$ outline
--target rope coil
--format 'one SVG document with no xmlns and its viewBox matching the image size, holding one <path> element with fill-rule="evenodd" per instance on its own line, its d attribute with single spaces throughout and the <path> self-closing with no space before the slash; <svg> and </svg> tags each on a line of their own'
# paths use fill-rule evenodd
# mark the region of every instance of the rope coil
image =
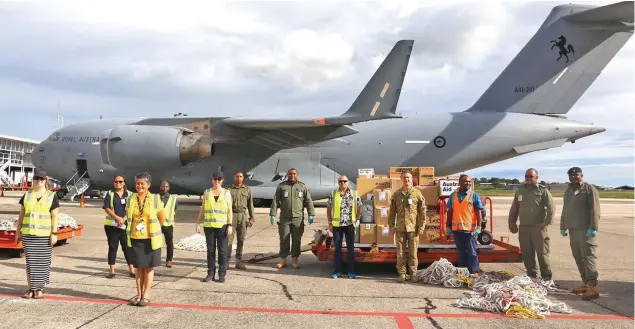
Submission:
<svg viewBox="0 0 635 329">
<path fill-rule="evenodd" d="M 541 281 L 525 276 L 515 276 L 510 272 L 506 271 L 488 272 L 477 275 L 470 275 L 466 268 L 456 268 L 446 259 L 442 258 L 423 270 L 418 271 L 420 282 L 426 284 L 442 285 L 453 288 L 460 288 L 467 287 L 473 290 L 466 297 L 458 300 L 453 305 L 460 308 L 467 308 L 486 311 L 486 312 L 504 314 L 509 317 L 541 319 L 552 312 L 559 313 L 571 313 L 569 307 L 563 302 L 554 303 L 547 298 L 548 292 L 558 291 L 553 281 Z"/>
</svg>

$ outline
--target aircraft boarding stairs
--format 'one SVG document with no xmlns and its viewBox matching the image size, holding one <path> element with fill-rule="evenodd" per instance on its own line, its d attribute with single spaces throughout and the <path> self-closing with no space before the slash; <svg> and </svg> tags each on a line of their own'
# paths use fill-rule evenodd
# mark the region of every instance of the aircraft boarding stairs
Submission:
<svg viewBox="0 0 635 329">
<path fill-rule="evenodd" d="M 86 174 L 85 172 L 79 177 L 77 171 L 65 184 L 67 192 L 64 198 L 71 200 L 69 201 L 74 201 L 75 197 L 79 196 L 87 190 L 90 186 L 90 178 L 83 178 Z"/>
<path fill-rule="evenodd" d="M 9 160 L 5 161 L 0 167 L 0 185 L 4 185 L 8 186 L 13 185 L 13 182 L 11 178 L 5 170 L 7 169 L 10 164 Z"/>
</svg>

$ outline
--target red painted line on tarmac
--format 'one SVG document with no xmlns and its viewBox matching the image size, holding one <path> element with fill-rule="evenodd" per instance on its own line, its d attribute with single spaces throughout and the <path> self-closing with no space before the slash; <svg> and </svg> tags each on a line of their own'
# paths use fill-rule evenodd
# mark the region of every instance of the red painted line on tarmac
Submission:
<svg viewBox="0 0 635 329">
<path fill-rule="evenodd" d="M 394 318 L 396 322 L 399 329 L 414 329 L 414 327 L 408 317 L 404 316 L 395 316 Z"/>
<path fill-rule="evenodd" d="M 283 309 L 248 307 L 239 307 L 187 304 L 178 304 L 158 303 L 152 302 L 146 306 L 148 307 L 179 308 L 184 309 L 207 310 L 238 312 L 272 313 L 283 314 L 327 315 L 350 316 L 393 317 L 397 322 L 404 318 L 414 317 L 419 318 L 476 318 L 511 319 L 501 314 L 487 313 L 441 313 L 437 314 L 415 313 L 383 312 L 357 311 L 337 311 L 321 310 L 299 309 Z M 62 301 L 106 304 L 125 305 L 130 302 L 126 300 L 72 297 L 59 295 L 46 295 L 43 299 Z M 546 317 L 548 319 L 579 320 L 625 320 L 634 321 L 635 317 L 620 316 L 612 315 L 577 315 L 553 314 Z M 14 294 L 0 293 L 0 296 L 13 297 L 21 297 L 21 294 Z"/>
</svg>

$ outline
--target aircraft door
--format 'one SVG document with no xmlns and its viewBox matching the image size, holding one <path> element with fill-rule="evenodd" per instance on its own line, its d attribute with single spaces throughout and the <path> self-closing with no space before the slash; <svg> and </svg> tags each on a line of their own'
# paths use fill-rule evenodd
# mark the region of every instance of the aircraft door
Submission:
<svg viewBox="0 0 635 329">
<path fill-rule="evenodd" d="M 333 158 L 321 158 L 320 161 L 321 166 L 320 171 L 320 175 L 321 185 L 333 185 L 337 186 L 337 175 L 334 168 L 335 162 Z"/>
<path fill-rule="evenodd" d="M 76 161 L 76 165 L 77 173 L 78 177 L 81 177 L 83 174 L 83 178 L 90 178 L 89 176 L 87 164 L 87 160 L 83 159 L 77 159 Z"/>
</svg>

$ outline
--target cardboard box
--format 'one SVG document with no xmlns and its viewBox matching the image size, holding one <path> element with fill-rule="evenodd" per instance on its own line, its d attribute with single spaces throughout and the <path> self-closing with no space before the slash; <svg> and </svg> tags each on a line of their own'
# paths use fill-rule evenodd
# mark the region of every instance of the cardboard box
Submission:
<svg viewBox="0 0 635 329">
<path fill-rule="evenodd" d="M 427 226 L 436 225 L 440 225 L 440 215 L 439 211 L 428 211 L 426 213 L 427 217 L 427 221 L 426 228 Z"/>
<path fill-rule="evenodd" d="M 381 226 L 377 225 L 377 244 L 395 244 L 395 235 L 391 234 L 388 225 L 384 226 Z"/>
<path fill-rule="evenodd" d="M 419 172 L 418 167 L 390 167 L 389 172 L 389 177 L 392 178 L 401 178 L 401 174 L 403 171 L 407 171 L 411 172 L 413 179 L 413 185 L 419 185 L 418 181 L 419 179 Z"/>
<path fill-rule="evenodd" d="M 388 221 L 389 207 L 375 207 L 374 210 L 374 215 L 375 223 L 379 226 L 386 226 L 388 225 Z"/>
<path fill-rule="evenodd" d="M 458 179 L 439 179 L 439 195 L 442 196 L 448 196 L 453 192 L 459 187 L 459 183 Z"/>
<path fill-rule="evenodd" d="M 390 178 L 391 182 L 391 186 L 390 187 L 391 191 L 393 194 L 401 188 L 403 184 L 400 178 Z"/>
<path fill-rule="evenodd" d="M 374 214 L 374 208 L 373 201 L 371 200 L 362 200 L 362 204 L 361 213 L 360 223 L 365 224 L 373 224 L 375 223 Z"/>
<path fill-rule="evenodd" d="M 434 243 L 440 240 L 440 234 L 438 230 L 437 231 L 433 231 L 425 230 L 423 235 L 419 235 L 419 244 L 427 244 Z"/>
<path fill-rule="evenodd" d="M 358 169 L 358 177 L 373 178 L 374 176 L 374 169 L 372 168 L 364 168 L 362 169 Z"/>
<path fill-rule="evenodd" d="M 424 186 L 430 186 L 435 185 L 434 167 L 418 167 L 418 178 L 417 185 Z"/>
<path fill-rule="evenodd" d="M 373 196 L 374 206 L 377 207 L 388 207 L 390 204 L 392 193 L 390 189 L 374 189 L 373 192 Z"/>
<path fill-rule="evenodd" d="M 362 200 L 369 200 L 372 195 L 373 190 L 377 188 L 382 189 L 390 189 L 390 179 L 388 178 L 375 177 L 371 178 L 366 178 L 362 177 L 357 179 L 356 182 L 357 193 Z"/>
<path fill-rule="evenodd" d="M 360 224 L 360 243 L 365 244 L 371 244 L 376 243 L 377 239 L 376 229 L 377 229 L 375 224 Z"/>
<path fill-rule="evenodd" d="M 439 195 L 439 187 L 437 186 L 417 186 L 414 188 L 417 188 L 422 194 L 425 199 L 425 202 L 426 206 L 436 206 L 438 205 Z"/>
</svg>

